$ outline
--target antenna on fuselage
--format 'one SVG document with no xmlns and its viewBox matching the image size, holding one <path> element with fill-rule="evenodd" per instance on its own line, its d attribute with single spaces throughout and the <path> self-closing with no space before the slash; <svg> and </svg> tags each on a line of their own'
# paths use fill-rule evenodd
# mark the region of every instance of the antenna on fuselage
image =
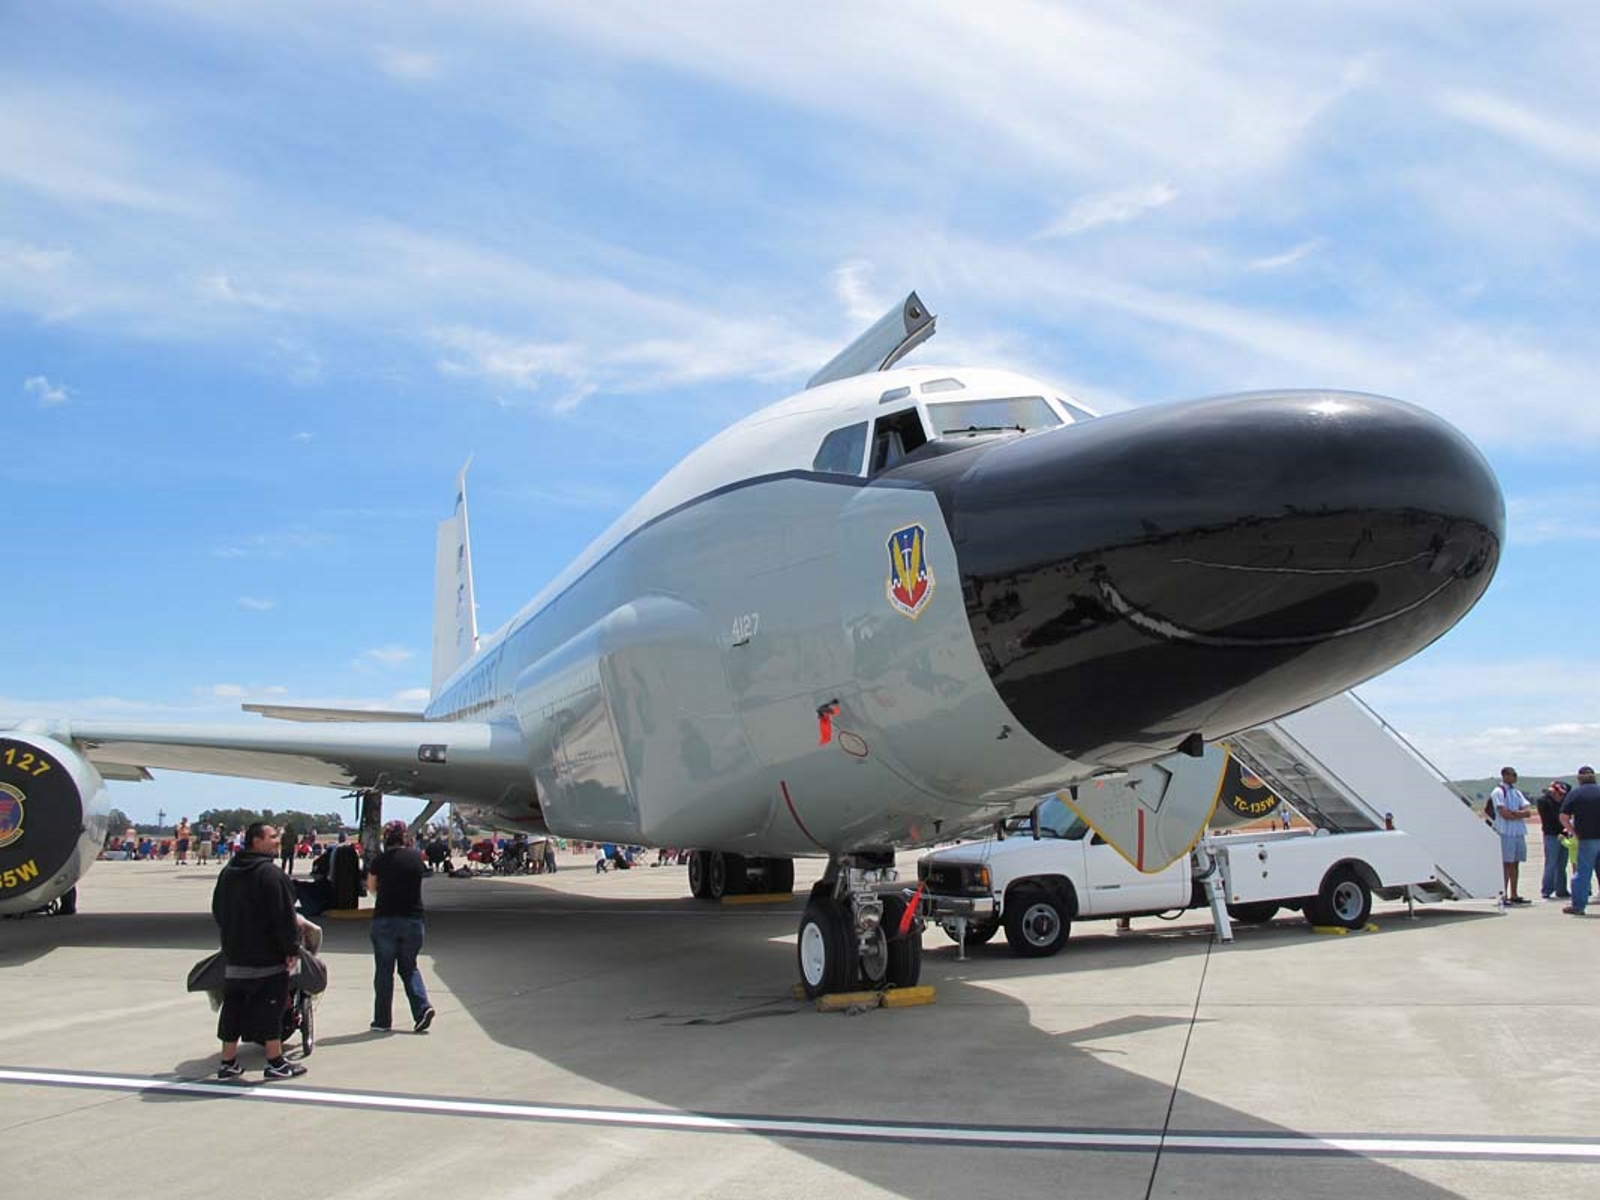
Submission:
<svg viewBox="0 0 1600 1200">
<path fill-rule="evenodd" d="M 883 316 L 852 342 L 807 381 L 806 389 L 859 375 L 886 370 L 935 333 L 936 318 L 913 291 L 898 305 Z"/>
</svg>

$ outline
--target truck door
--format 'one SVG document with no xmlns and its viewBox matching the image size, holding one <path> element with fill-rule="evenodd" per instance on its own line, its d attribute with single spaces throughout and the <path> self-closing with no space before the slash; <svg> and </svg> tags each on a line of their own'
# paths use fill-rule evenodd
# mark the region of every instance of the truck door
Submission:
<svg viewBox="0 0 1600 1200">
<path fill-rule="evenodd" d="M 1080 901 L 1088 916 L 1110 916 L 1124 913 L 1158 911 L 1187 906 L 1190 894 L 1190 875 L 1188 859 L 1183 858 L 1154 874 L 1141 873 L 1098 834 L 1093 834 L 1085 844 L 1085 871 L 1086 887 Z"/>
</svg>

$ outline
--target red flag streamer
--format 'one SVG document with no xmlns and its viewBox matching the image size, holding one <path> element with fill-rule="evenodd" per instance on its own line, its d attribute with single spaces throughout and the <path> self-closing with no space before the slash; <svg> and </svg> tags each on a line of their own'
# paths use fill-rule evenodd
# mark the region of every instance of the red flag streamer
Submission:
<svg viewBox="0 0 1600 1200">
<path fill-rule="evenodd" d="M 918 887 L 908 903 L 899 923 L 898 935 L 902 937 L 906 936 L 910 930 L 918 910 L 920 898 L 925 886 L 925 882 L 919 882 Z"/>
<path fill-rule="evenodd" d="M 834 699 L 816 709 L 819 724 L 819 745 L 824 746 L 830 743 L 833 737 L 832 718 L 839 710 L 839 701 Z"/>
</svg>

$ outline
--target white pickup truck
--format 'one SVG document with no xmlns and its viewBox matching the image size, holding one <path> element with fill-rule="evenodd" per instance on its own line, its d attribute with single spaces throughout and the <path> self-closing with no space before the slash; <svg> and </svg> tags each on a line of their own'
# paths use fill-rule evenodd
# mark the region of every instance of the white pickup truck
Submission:
<svg viewBox="0 0 1600 1200">
<path fill-rule="evenodd" d="M 1388 899 L 1404 898 L 1410 888 L 1417 899 L 1443 899 L 1451 890 L 1418 840 L 1396 829 L 1334 835 L 1309 829 L 1212 835 L 1203 838 L 1192 854 L 1155 873 L 1143 874 L 1100 838 L 1062 801 L 1051 797 L 1038 807 L 1038 838 L 1033 838 L 1027 817 L 1013 824 L 1010 836 L 960 844 L 927 854 L 918 861 L 918 875 L 934 918 L 954 940 L 981 945 L 1003 928 L 1012 951 L 1030 957 L 1053 955 L 1064 947 L 1073 921 L 1154 914 L 1209 905 L 1207 880 L 1218 871 L 1229 915 L 1240 923 L 1262 923 L 1285 907 L 1300 910 L 1311 925 L 1362 928 L 1368 921 L 1374 892 Z"/>
</svg>

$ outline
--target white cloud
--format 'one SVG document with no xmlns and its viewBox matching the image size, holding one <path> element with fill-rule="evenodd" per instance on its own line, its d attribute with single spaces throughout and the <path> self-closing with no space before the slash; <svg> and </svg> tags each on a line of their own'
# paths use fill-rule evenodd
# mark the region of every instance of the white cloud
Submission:
<svg viewBox="0 0 1600 1200">
<path fill-rule="evenodd" d="M 1564 120 L 1500 96 L 1485 92 L 1453 91 L 1438 96 L 1437 103 L 1440 111 L 1502 137 L 1528 150 L 1586 170 L 1600 169 L 1600 135 L 1594 132 L 1592 119 Z"/>
<path fill-rule="evenodd" d="M 200 690 L 200 694 L 222 700 L 261 698 L 280 698 L 288 693 L 288 688 L 278 685 L 248 687 L 232 683 L 219 683 Z"/>
<path fill-rule="evenodd" d="M 1256 259 L 1250 262 L 1249 268 L 1254 271 L 1275 271 L 1294 264 L 1304 259 L 1324 245 L 1325 239 L 1319 237 L 1307 240 L 1280 254 Z"/>
<path fill-rule="evenodd" d="M 1100 226 L 1127 223 L 1146 213 L 1165 206 L 1179 197 L 1179 191 L 1169 183 L 1163 182 L 1152 185 L 1087 195 L 1072 204 L 1063 215 L 1042 232 L 1041 237 L 1069 237 Z"/>
<path fill-rule="evenodd" d="M 834 292 L 844 308 L 845 315 L 853 321 L 866 323 L 877 319 L 887 309 L 887 303 L 879 304 L 869 295 L 868 280 L 872 271 L 872 264 L 863 260 L 855 260 L 839 265 L 833 273 Z"/>
<path fill-rule="evenodd" d="M 314 440 L 314 434 L 308 431 L 299 431 L 292 435 L 293 440 L 302 443 L 308 443 Z"/>
<path fill-rule="evenodd" d="M 248 596 L 240 596 L 237 601 L 238 606 L 249 611 L 263 612 L 270 611 L 276 608 L 276 601 L 272 600 Z"/>
<path fill-rule="evenodd" d="M 1562 489 L 1553 492 L 1512 496 L 1507 499 L 1507 538 L 1512 545 L 1528 545 L 1559 541 L 1590 541 L 1600 539 L 1600 498 L 1583 489 Z"/>
<path fill-rule="evenodd" d="M 28 394 L 37 397 L 41 407 L 52 407 L 66 404 L 70 396 L 69 390 L 63 385 L 52 385 L 46 377 L 41 375 L 27 378 L 23 384 L 23 390 Z"/>
<path fill-rule="evenodd" d="M 405 705 L 424 704 L 431 698 L 429 688 L 417 687 L 402 690 L 394 694 L 392 698 L 396 703 Z"/>
<path fill-rule="evenodd" d="M 381 646 L 364 651 L 361 657 L 362 661 L 379 664 L 384 667 L 394 667 L 402 664 L 414 657 L 415 652 L 407 648 L 396 645 Z"/>
<path fill-rule="evenodd" d="M 271 312 L 281 310 L 284 306 L 282 302 L 272 298 L 259 291 L 235 284 L 229 276 L 223 273 L 214 273 L 199 280 L 198 289 L 201 295 L 212 300 Z"/>
<path fill-rule="evenodd" d="M 213 556 L 226 559 L 284 558 L 321 547 L 331 540 L 328 535 L 316 531 L 301 529 L 251 535 L 229 544 L 212 548 Z"/>
<path fill-rule="evenodd" d="M 374 49 L 374 57 L 380 69 L 389 76 L 408 82 L 426 82 L 437 78 L 440 72 L 439 63 L 435 56 L 424 52 L 385 44 Z"/>
</svg>

